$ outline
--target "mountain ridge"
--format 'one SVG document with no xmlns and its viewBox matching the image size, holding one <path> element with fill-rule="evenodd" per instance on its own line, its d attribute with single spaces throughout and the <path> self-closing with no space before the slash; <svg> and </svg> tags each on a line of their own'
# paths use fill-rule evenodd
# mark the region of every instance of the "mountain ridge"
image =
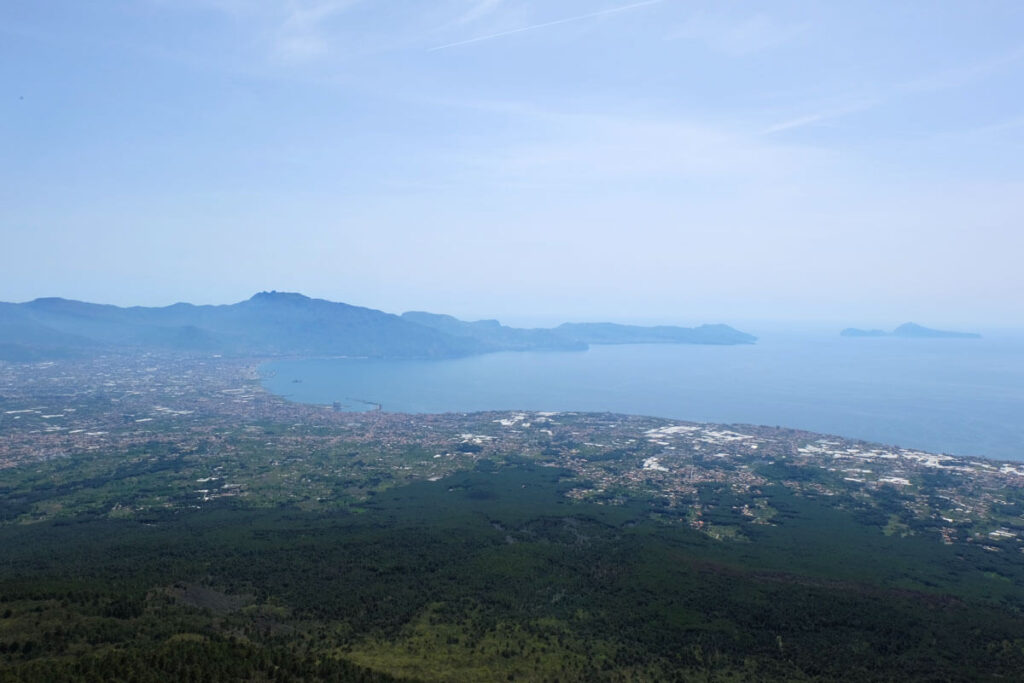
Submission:
<svg viewBox="0 0 1024 683">
<path fill-rule="evenodd" d="M 55 297 L 38 298 L 25 303 L 0 303 L 0 360 L 25 361 L 124 351 L 171 351 L 217 353 L 239 356 L 345 356 L 379 358 L 451 358 L 498 351 L 546 350 L 585 350 L 590 343 L 675 343 L 724 344 L 753 343 L 756 338 L 724 325 L 707 325 L 695 328 L 665 326 L 648 328 L 607 323 L 572 323 L 549 329 L 527 329 L 504 326 L 496 320 L 466 322 L 448 315 L 418 312 L 395 315 L 371 308 L 314 298 L 296 292 L 262 291 L 245 300 L 231 304 L 199 305 L 181 302 L 162 307 L 122 307 Z"/>
</svg>

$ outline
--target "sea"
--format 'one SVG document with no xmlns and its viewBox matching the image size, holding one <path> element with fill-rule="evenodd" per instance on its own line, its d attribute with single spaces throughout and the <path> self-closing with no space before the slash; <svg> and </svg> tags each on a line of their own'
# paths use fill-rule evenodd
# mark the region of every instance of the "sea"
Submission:
<svg viewBox="0 0 1024 683">
<path fill-rule="evenodd" d="M 502 352 L 449 360 L 306 359 L 269 362 L 260 369 L 265 389 L 295 402 L 332 405 L 341 410 L 381 409 L 388 412 L 433 413 L 503 410 L 556 411 L 604 411 L 704 422 L 782 426 L 940 453 L 1024 461 L 1024 334 L 964 339 L 851 338 L 812 333 L 763 335 L 755 345 L 725 346 L 652 344 L 594 345 L 588 351 Z"/>
</svg>

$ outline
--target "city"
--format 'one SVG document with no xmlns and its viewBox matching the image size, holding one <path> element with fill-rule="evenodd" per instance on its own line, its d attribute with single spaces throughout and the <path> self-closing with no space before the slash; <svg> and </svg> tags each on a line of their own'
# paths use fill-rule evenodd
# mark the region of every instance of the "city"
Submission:
<svg viewBox="0 0 1024 683">
<path fill-rule="evenodd" d="M 774 511 L 762 489 L 773 484 L 842 509 L 887 509 L 882 534 L 926 534 L 946 544 L 975 542 L 991 552 L 1024 551 L 1024 467 L 1017 463 L 927 453 L 782 428 L 701 424 L 613 414 L 521 412 L 426 415 L 339 411 L 336 407 L 295 404 L 265 392 L 259 384 L 258 362 L 234 359 L 150 354 L 139 357 L 111 356 L 88 359 L 0 365 L 0 477 L 8 502 L 3 521 L 23 523 L 86 512 L 125 517 L 173 507 L 199 508 L 216 499 L 231 498 L 248 507 L 290 502 L 307 509 L 357 506 L 378 491 L 416 481 L 437 481 L 458 471 L 523 463 L 560 468 L 572 475 L 566 498 L 603 504 L 648 500 L 652 515 L 669 523 L 685 523 L 718 539 L 743 539 L 745 526 L 773 524 Z M 704 513 L 723 489 L 738 497 L 731 520 L 709 521 Z M 55 483 L 31 494 L 32 486 L 48 477 Z M 101 481 L 88 486 L 72 483 L 87 476 Z"/>
</svg>

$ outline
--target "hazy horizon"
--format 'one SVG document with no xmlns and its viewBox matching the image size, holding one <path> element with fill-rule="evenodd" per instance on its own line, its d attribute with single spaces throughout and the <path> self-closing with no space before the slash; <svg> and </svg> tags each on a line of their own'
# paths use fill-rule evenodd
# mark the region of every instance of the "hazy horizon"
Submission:
<svg viewBox="0 0 1024 683">
<path fill-rule="evenodd" d="M 765 317 L 738 317 L 728 318 L 712 313 L 704 318 L 688 311 L 667 311 L 661 315 L 640 315 L 601 313 L 586 315 L 567 310 L 564 315 L 552 314 L 537 315 L 526 312 L 514 312 L 500 316 L 490 312 L 458 311 L 433 309 L 425 312 L 451 315 L 464 321 L 473 321 L 497 319 L 502 324 L 513 327 L 553 327 L 565 322 L 610 322 L 639 325 L 676 325 L 727 324 L 749 329 L 743 331 L 777 335 L 800 334 L 834 334 L 843 328 L 851 327 L 889 331 L 904 323 L 915 323 L 934 328 L 954 327 L 971 324 L 948 320 L 946 321 L 873 318 L 854 320 L 837 317 L 805 318 Z M 1008 334 L 1014 336 L 1024 333 L 1024 324 L 1001 324 L 989 322 L 972 325 L 970 330 L 961 329 L 957 331 L 980 331 L 997 335 Z M 343 301 L 308 295 L 303 292 L 285 292 L 281 290 L 261 290 L 252 294 L 270 291 L 281 293 L 296 293 L 316 299 L 320 299 L 378 310 L 395 315 L 422 309 L 402 308 L 391 310 L 381 309 L 354 301 Z M 246 300 L 248 296 L 235 301 L 209 301 L 205 302 L 179 301 L 149 305 L 145 304 L 111 304 L 123 307 L 164 307 L 182 303 L 194 305 L 231 305 Z M 112 302 L 89 301 L 71 296 L 44 296 L 22 301 L 10 301 L 1 303 L 28 303 L 37 299 L 56 298 L 105 305 Z"/>
<path fill-rule="evenodd" d="M 1019 3 L 897 5 L 785 2 L 761 7 L 668 1 L 448 0 L 422 5 L 346 0 L 202 0 L 83 3 L 64 1 L 6 4 L 0 11 L 0 70 L 7 86 L 0 107 L 0 238 L 0 301 L 22 301 L 48 295 L 122 305 L 234 302 L 271 288 L 395 312 L 425 310 L 506 321 L 599 319 L 736 323 L 760 318 L 886 327 L 910 320 L 935 327 L 1024 327 L 1024 163 L 1024 7 Z"/>
</svg>

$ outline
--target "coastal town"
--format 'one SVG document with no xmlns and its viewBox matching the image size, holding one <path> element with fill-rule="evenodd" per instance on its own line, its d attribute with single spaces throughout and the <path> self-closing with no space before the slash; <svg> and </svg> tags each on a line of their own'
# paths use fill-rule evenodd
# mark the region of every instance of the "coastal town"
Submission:
<svg viewBox="0 0 1024 683">
<path fill-rule="evenodd" d="M 149 354 L 0 365 L 0 490 L 5 500 L 0 523 L 24 523 L 83 513 L 133 517 L 154 509 L 193 508 L 226 503 L 259 507 L 288 503 L 304 509 L 357 507 L 381 490 L 412 482 L 439 482 L 459 471 L 520 466 L 561 468 L 565 473 L 565 499 L 615 505 L 644 500 L 653 517 L 670 524 L 686 524 L 722 541 L 747 539 L 757 526 L 778 524 L 771 490 L 780 490 L 858 514 L 873 513 L 881 534 L 903 536 L 920 535 L 945 544 L 972 543 L 992 552 L 1024 552 L 1024 464 L 930 453 L 776 427 L 704 424 L 606 413 L 499 412 L 414 415 L 372 410 L 360 413 L 288 402 L 263 390 L 255 362 L 225 358 Z"/>
</svg>

